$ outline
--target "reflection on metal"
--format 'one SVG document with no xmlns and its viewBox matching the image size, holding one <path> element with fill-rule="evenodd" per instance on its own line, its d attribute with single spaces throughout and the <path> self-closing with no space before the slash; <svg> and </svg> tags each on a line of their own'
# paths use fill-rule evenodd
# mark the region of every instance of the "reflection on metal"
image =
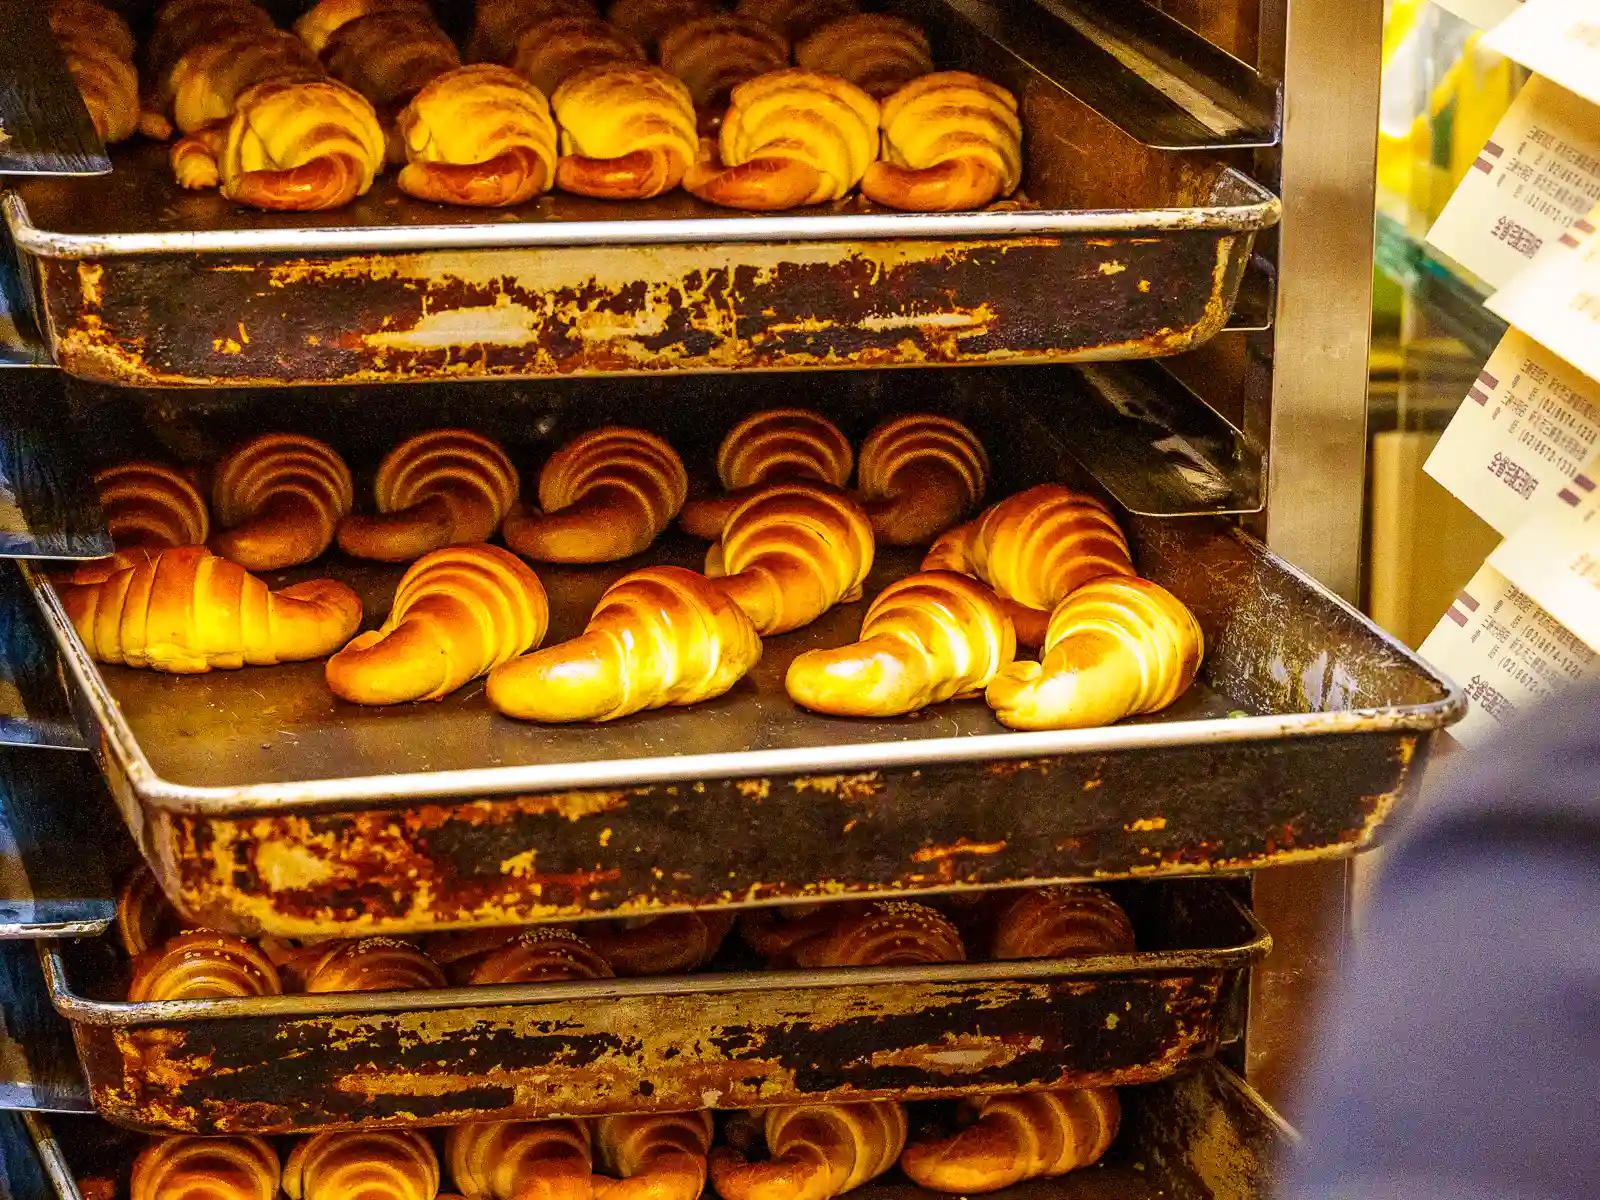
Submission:
<svg viewBox="0 0 1600 1200">
<path fill-rule="evenodd" d="M 64 688 L 55 647 L 28 588 L 13 564 L 0 562 L 0 745 L 18 745 L 81 750 L 86 748 Z"/>
<path fill-rule="evenodd" d="M 107 174 L 112 168 L 46 19 L 47 8 L 27 0 L 0 0 L 0 79 L 5 81 L 0 97 L 0 175 L 82 176 Z"/>
<path fill-rule="evenodd" d="M 113 549 L 91 479 L 78 460 L 79 441 L 61 434 L 72 427 L 63 404 L 60 377 L 57 372 L 0 372 L 0 558 L 84 559 L 107 556 Z"/>
<path fill-rule="evenodd" d="M 1270 262 L 1258 255 L 1252 257 L 1245 269 L 1232 313 L 1224 329 L 1230 332 L 1260 332 L 1272 328 L 1276 298 L 1275 274 Z"/>
<path fill-rule="evenodd" d="M 0 749 L 0 939 L 86 936 L 104 931 L 116 916 L 111 888 L 96 848 L 103 843 L 103 817 L 110 816 L 104 786 L 87 755 L 59 753 L 32 748 Z M 79 847 L 78 853 L 64 854 L 62 847 Z"/>
<path fill-rule="evenodd" d="M 38 1110 L 56 1112 L 93 1112 L 89 1089 L 80 1068 L 69 1025 L 53 1010 L 41 971 L 40 959 L 34 947 L 16 942 L 0 942 L 0 1008 L 3 1012 L 4 1030 L 0 1040 L 0 1107 L 6 1110 Z"/>
</svg>

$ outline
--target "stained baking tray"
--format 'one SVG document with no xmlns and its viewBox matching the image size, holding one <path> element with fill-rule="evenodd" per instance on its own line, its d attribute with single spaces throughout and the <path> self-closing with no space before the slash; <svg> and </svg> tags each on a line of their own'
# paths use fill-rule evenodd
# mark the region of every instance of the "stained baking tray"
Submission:
<svg viewBox="0 0 1600 1200">
<path fill-rule="evenodd" d="M 1221 330 L 1233 305 L 1256 232 L 1276 222 L 1280 203 L 1265 189 L 1217 159 L 1152 149 L 1130 137 L 1031 64 L 1073 59 L 1057 45 L 1067 27 L 1039 14 L 1028 56 L 1006 48 L 960 8 L 939 0 L 908 0 L 906 10 L 933 31 L 939 60 L 1002 79 L 1019 94 L 1026 133 L 1024 191 L 1033 207 L 950 214 L 903 214 L 871 209 L 858 200 L 777 216 L 728 213 L 677 193 L 646 203 L 616 204 L 556 194 L 502 214 L 412 202 L 386 178 L 362 200 L 332 213 L 292 216 L 246 212 L 213 194 L 181 194 L 170 179 L 164 147 L 146 144 L 117 152 L 113 176 L 90 184 L 44 179 L 18 183 L 2 202 L 16 244 L 33 260 L 35 301 L 56 362 L 78 376 L 134 386 L 280 384 L 831 367 L 1035 362 L 1148 357 L 1182 352 Z"/>
</svg>

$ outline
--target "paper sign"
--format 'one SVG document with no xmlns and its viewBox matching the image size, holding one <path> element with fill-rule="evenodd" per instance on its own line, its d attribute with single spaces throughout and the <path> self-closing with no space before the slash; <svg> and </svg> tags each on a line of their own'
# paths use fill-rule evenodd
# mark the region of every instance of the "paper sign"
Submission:
<svg viewBox="0 0 1600 1200">
<path fill-rule="evenodd" d="M 1437 6 L 1463 19 L 1481 29 L 1491 29 L 1522 7 L 1522 0 L 1435 0 Z"/>
<path fill-rule="evenodd" d="M 1483 48 L 1502 54 L 1590 101 L 1600 101 L 1600 0 L 1529 0 L 1502 22 L 1482 41 Z"/>
<path fill-rule="evenodd" d="M 1592 378 L 1600 379 L 1600 240 L 1593 236 L 1600 225 L 1600 207 L 1577 221 L 1557 239 L 1545 247 L 1530 267 L 1486 302 L 1486 307 L 1523 331 L 1565 361 Z"/>
<path fill-rule="evenodd" d="M 1557 493 L 1560 502 L 1536 518 L 1525 522 L 1490 556 L 1489 563 L 1591 648 L 1600 652 L 1600 482 L 1600 457 L 1591 460 L 1566 488 Z"/>
<path fill-rule="evenodd" d="M 1459 594 L 1437 626 L 1420 648 L 1419 654 L 1462 686 L 1470 702 L 1467 715 L 1448 731 L 1464 745 L 1474 745 L 1572 684 L 1600 678 L 1600 657 L 1491 566 L 1485 564 Z"/>
<path fill-rule="evenodd" d="M 1600 448 L 1600 385 L 1577 371 L 1517 330 L 1509 330 L 1478 377 L 1426 463 L 1425 471 L 1501 535 L 1508 536 L 1531 514 L 1552 503 Z"/>
<path fill-rule="evenodd" d="M 1523 87 L 1428 234 L 1428 242 L 1497 289 L 1505 286 L 1523 271 L 1543 247 L 1552 243 L 1600 201 L 1600 107 L 1536 75 Z"/>
</svg>

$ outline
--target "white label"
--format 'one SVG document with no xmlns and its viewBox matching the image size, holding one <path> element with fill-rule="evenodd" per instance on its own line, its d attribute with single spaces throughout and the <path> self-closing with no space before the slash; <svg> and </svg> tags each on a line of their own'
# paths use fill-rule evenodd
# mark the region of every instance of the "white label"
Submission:
<svg viewBox="0 0 1600 1200">
<path fill-rule="evenodd" d="M 1558 496 L 1559 501 L 1528 522 L 1498 547 L 1487 561 L 1592 649 L 1600 651 L 1600 485 L 1600 458 L 1593 459 Z"/>
<path fill-rule="evenodd" d="M 1525 270 L 1541 249 L 1555 242 L 1573 223 L 1600 202 L 1600 108 L 1543 78 L 1533 77 L 1521 90 L 1427 235 L 1431 244 L 1497 289 L 1505 286 Z"/>
<path fill-rule="evenodd" d="M 1470 701 L 1467 715 L 1448 732 L 1465 745 L 1474 745 L 1535 706 L 1573 684 L 1600 678 L 1600 658 L 1489 564 L 1484 565 L 1460 593 L 1418 653 L 1461 685 Z"/>
<path fill-rule="evenodd" d="M 1600 447 L 1600 386 L 1515 329 L 1508 331 L 1478 377 L 1425 465 L 1426 472 L 1502 536 L 1510 536 L 1530 515 L 1553 503 Z"/>
<path fill-rule="evenodd" d="M 1502 22 L 1483 40 L 1483 47 L 1513 59 L 1586 99 L 1600 102 L 1600 0 L 1529 0 Z"/>
<path fill-rule="evenodd" d="M 1435 0 L 1437 6 L 1463 19 L 1481 29 L 1492 29 L 1522 7 L 1522 0 Z"/>
<path fill-rule="evenodd" d="M 1512 282 L 1489 298 L 1485 306 L 1591 378 L 1600 379 L 1600 242 L 1594 235 L 1600 223 L 1600 208 L 1596 208 L 1544 248 L 1533 264 Z"/>
</svg>

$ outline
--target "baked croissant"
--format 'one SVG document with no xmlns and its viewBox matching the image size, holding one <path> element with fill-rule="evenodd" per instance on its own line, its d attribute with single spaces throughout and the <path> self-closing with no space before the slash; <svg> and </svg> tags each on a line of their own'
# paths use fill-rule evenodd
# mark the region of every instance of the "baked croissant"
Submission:
<svg viewBox="0 0 1600 1200">
<path fill-rule="evenodd" d="M 132 61 L 136 50 L 135 38 L 127 22 L 118 12 L 96 0 L 47 0 L 46 17 L 53 34 L 58 37 L 75 35 L 89 38 L 121 59 Z"/>
<path fill-rule="evenodd" d="M 697 703 L 723 694 L 755 666 L 761 655 L 761 641 L 749 619 L 710 579 L 679 567 L 660 566 L 640 569 L 623 576 L 603 595 L 581 637 L 508 662 L 490 673 L 487 691 L 491 705 L 508 717 L 549 722 L 598 721 L 617 719 L 645 709 Z"/>
<path fill-rule="evenodd" d="M 119 549 L 145 547 L 154 549 L 204 543 L 209 532 L 209 516 L 205 500 L 187 474 L 155 461 L 135 460 L 99 471 L 92 478 L 114 545 Z"/>
<path fill-rule="evenodd" d="M 517 38 L 510 66 L 547 96 L 552 95 L 565 80 L 583 70 L 594 66 L 647 62 L 647 55 L 638 42 L 622 31 L 595 17 L 553 16 L 526 27 Z"/>
<path fill-rule="evenodd" d="M 118 891 L 116 906 L 116 922 L 119 938 L 130 959 L 136 959 L 177 934 L 179 919 L 152 873 L 141 863 L 126 877 Z"/>
<path fill-rule="evenodd" d="M 716 154 L 703 153 L 684 179 L 684 187 L 702 200 L 727 207 L 766 211 L 839 200 L 857 184 L 877 153 L 878 104 L 868 94 L 844 79 L 794 67 L 762 75 L 735 86 L 720 132 Z"/>
<path fill-rule="evenodd" d="M 134 44 L 128 25 L 119 14 L 91 0 L 52 0 L 47 12 L 49 24 L 62 53 L 65 64 L 79 90 L 99 138 L 108 145 L 131 136 L 138 129 L 141 107 L 138 76 L 133 62 Z"/>
<path fill-rule="evenodd" d="M 540 928 L 520 934 L 479 960 L 468 977 L 471 984 L 478 985 L 527 983 L 606 978 L 613 977 L 612 968 L 583 938 L 561 928 Z"/>
<path fill-rule="evenodd" d="M 336 33 L 346 25 L 373 15 L 400 12 L 428 15 L 430 11 L 428 0 L 320 0 L 294 22 L 293 30 L 315 54 L 322 57 Z"/>
<path fill-rule="evenodd" d="M 687 491 L 687 474 L 677 454 L 666 441 L 646 431 L 609 425 L 580 435 L 557 450 L 542 468 L 537 486 L 541 512 L 520 507 L 509 514 L 502 533 L 508 546 L 523 556 L 543 562 L 592 563 L 616 561 L 644 551 L 668 527 L 683 505 Z"/>
<path fill-rule="evenodd" d="M 1004 902 L 997 915 L 991 936 L 990 957 L 995 960 L 1077 957 L 1086 955 L 1130 952 L 1135 949 L 1134 931 L 1126 913 L 1104 890 L 1087 884 L 1030 889 Z"/>
<path fill-rule="evenodd" d="M 813 483 L 777 483 L 755 492 L 732 512 L 722 530 L 722 540 L 711 547 L 705 570 L 748 616 L 760 636 L 774 636 L 811 623 L 836 604 L 856 601 L 875 557 L 872 530 L 861 507 L 841 491 Z"/>
<path fill-rule="evenodd" d="M 928 906 L 911 902 L 876 902 L 860 909 L 839 909 L 836 916 L 825 909 L 817 916 L 815 934 L 792 939 L 780 963 L 803 969 L 855 966 L 886 966 L 962 962 L 967 958 L 959 931 L 946 917 Z"/>
<path fill-rule="evenodd" d="M 859 640 L 851 645 L 806 651 L 791 662 L 785 680 L 789 697 L 807 709 L 839 716 L 882 717 L 904 714 L 949 700 L 978 695 L 1015 659 L 1016 641 L 1010 622 L 993 592 L 981 583 L 947 571 L 923 571 L 890 584 L 875 599 L 866 613 Z"/>
<path fill-rule="evenodd" d="M 180 934 L 137 960 L 128 997 L 131 1002 L 231 998 L 282 994 L 282 986 L 274 966 L 262 951 L 250 942 L 224 934 L 206 931 Z"/>
<path fill-rule="evenodd" d="M 914 78 L 931 73 L 934 68 L 928 36 L 919 26 L 903 18 L 879 13 L 857 14 L 826 23 L 797 45 L 795 55 L 798 66 L 844 77 L 881 102 Z"/>
<path fill-rule="evenodd" d="M 626 33 L 648 49 L 654 49 L 662 37 L 673 29 L 690 21 L 718 13 L 718 6 L 711 0 L 613 0 L 605 12 L 607 21 Z"/>
<path fill-rule="evenodd" d="M 740 421 L 724 438 L 717 454 L 717 471 L 724 495 L 686 502 L 678 523 L 690 535 L 718 539 L 729 514 L 761 485 L 789 481 L 815 481 L 843 488 L 849 478 L 855 458 L 849 442 L 833 422 L 804 408 L 783 408 L 761 411 Z"/>
<path fill-rule="evenodd" d="M 594 1181 L 595 1200 L 698 1200 L 706 1183 L 707 1157 L 714 1131 L 711 1112 L 703 1111 L 673 1114 L 609 1115 L 596 1118 L 593 1130 L 594 1146 L 604 1171 L 615 1179 L 597 1176 Z"/>
<path fill-rule="evenodd" d="M 275 592 L 240 567 L 197 546 L 169 548 L 113 571 L 101 583 L 57 583 L 62 605 L 91 656 L 97 661 L 174 673 L 192 673 L 320 658 L 346 642 L 361 623 L 361 602 L 350 588 L 331 580 L 309 580 Z"/>
<path fill-rule="evenodd" d="M 189 135 L 208 126 L 229 120 L 238 110 L 241 97 L 258 84 L 274 80 L 315 78 L 325 73 L 313 52 L 298 38 L 281 30 L 252 28 L 221 39 L 197 44 L 175 64 L 166 82 L 175 127 L 181 132 Z"/>
<path fill-rule="evenodd" d="M 735 87 L 751 79 L 787 66 L 790 55 L 789 41 L 775 29 L 757 20 L 725 13 L 716 13 L 684 22 L 663 34 L 659 42 L 659 59 L 663 67 L 686 84 L 697 107 L 710 108 L 724 103 Z"/>
<path fill-rule="evenodd" d="M 444 975 L 437 965 L 411 943 L 399 938 L 375 936 L 337 943 L 327 949 L 306 976 L 303 990 L 308 993 L 324 993 L 422 990 L 447 986 Z"/>
<path fill-rule="evenodd" d="M 1116 1137 L 1121 1112 L 1115 1091 L 1108 1087 L 978 1097 L 964 1104 L 973 1122 L 953 1136 L 907 1144 L 900 1159 L 901 1170 L 918 1186 L 940 1192 L 967 1195 L 996 1191 L 1035 1177 L 1056 1177 L 1098 1161 Z"/>
<path fill-rule="evenodd" d="M 297 1144 L 285 1164 L 282 1185 L 289 1200 L 436 1200 L 441 1176 L 438 1159 L 425 1135 L 413 1130 L 327 1131 L 309 1137 Z"/>
<path fill-rule="evenodd" d="M 1007 90 L 976 75 L 952 71 L 924 75 L 904 85 L 884 102 L 882 113 L 882 157 L 868 168 L 861 183 L 863 195 L 881 205 L 908 211 L 948 211 L 978 209 L 1014 192 L 1022 178 L 1021 129 L 1015 97 Z"/>
<path fill-rule="evenodd" d="M 440 699 L 491 669 L 539 644 L 548 628 L 549 610 L 545 590 L 531 568 L 498 546 L 482 545 L 444 548 L 426 555 L 411 566 L 400 580 L 389 614 L 380 629 L 361 634 L 330 659 L 325 668 L 326 682 L 335 695 L 356 704 L 381 705 Z"/>
<path fill-rule="evenodd" d="M 493 441 L 467 430 L 446 428 L 429 431 L 412 437 L 390 451 L 379 466 L 375 482 L 375 500 L 380 516 L 350 516 L 340 523 L 337 535 L 340 548 L 357 557 L 393 562 L 407 562 L 447 545 L 483 542 L 493 535 L 521 489 L 518 473 L 505 452 Z"/>
<path fill-rule="evenodd" d="M 375 12 L 341 24 L 329 37 L 322 56 L 332 76 L 364 95 L 379 113 L 392 119 L 404 105 L 434 79 L 462 65 L 456 47 L 425 7 L 405 6 Z"/>
<path fill-rule="evenodd" d="M 986 491 L 990 465 L 982 443 L 964 424 L 951 418 L 927 414 L 912 414 L 892 418 L 878 425 L 863 442 L 858 457 L 858 485 L 879 542 L 894 545 L 923 545 L 961 521 Z"/>
<path fill-rule="evenodd" d="M 129 1192 L 130 1200 L 275 1200 L 279 1189 L 280 1163 L 276 1151 L 263 1139 L 252 1136 L 204 1137 L 191 1135 L 173 1135 L 150 1141 L 134 1160 Z"/>
<path fill-rule="evenodd" d="M 854 1104 L 810 1104 L 766 1109 L 762 1115 L 768 1159 L 754 1162 L 726 1146 L 712 1151 L 709 1161 L 711 1179 L 722 1200 L 825 1200 L 846 1193 L 885 1173 L 893 1166 L 905 1144 L 907 1125 L 904 1108 L 896 1102 L 870 1102 Z"/>
<path fill-rule="evenodd" d="M 1089 728 L 1107 725 L 1125 717 L 1159 710 L 1174 702 L 1191 685 L 1203 657 L 1203 634 L 1192 613 L 1173 595 L 1155 583 L 1133 576 L 1107 575 L 1077 588 L 1051 614 L 1041 663 L 1018 662 L 1000 673 L 988 686 L 985 697 L 999 720 L 1008 727 L 1027 730 Z"/>
<path fill-rule="evenodd" d="M 468 1200 L 590 1200 L 592 1159 L 589 1125 L 581 1120 L 471 1122 L 448 1129 L 445 1139 L 446 1160 L 456 1185 Z"/>
<path fill-rule="evenodd" d="M 582 937 L 606 961 L 617 976 L 632 977 L 688 973 L 703 967 L 716 953 L 733 925 L 733 914 L 723 911 L 709 910 L 704 912 L 674 913 L 645 918 L 587 922 L 582 925 Z"/>
<path fill-rule="evenodd" d="M 161 141 L 172 135 L 172 110 L 179 83 L 203 66 L 227 61 L 215 48 L 227 43 L 242 46 L 246 37 L 265 43 L 275 41 L 276 29 L 270 14 L 249 0 L 171 0 L 157 11 L 153 30 L 145 48 L 145 81 L 147 88 L 140 120 L 140 131 Z M 316 71 L 316 57 L 297 55 L 293 58 L 299 69 Z M 192 52 L 198 52 L 194 62 L 178 70 Z M 272 53 L 293 53 L 275 45 Z"/>
<path fill-rule="evenodd" d="M 396 127 L 407 165 L 398 173 L 399 188 L 420 200 L 471 206 L 501 207 L 519 204 L 549 190 L 556 177 L 557 133 L 544 95 L 508 67 L 480 64 L 449 71 L 422 88 L 397 118 Z"/>
<path fill-rule="evenodd" d="M 558 16 L 597 17 L 599 13 L 594 0 L 476 0 L 473 25 L 466 52 L 467 62 L 505 64 L 511 59 L 518 38 L 525 29 L 543 20 Z"/>
<path fill-rule="evenodd" d="M 217 465 L 211 496 L 218 520 L 225 530 L 211 540 L 211 550 L 251 571 L 270 571 L 309 562 L 331 545 L 337 524 L 353 505 L 353 482 L 349 469 L 334 448 L 316 439 L 296 434 L 262 434 L 234 450 Z"/>
<path fill-rule="evenodd" d="M 564 192 L 609 199 L 645 199 L 677 187 L 697 153 L 698 139 L 693 102 L 684 84 L 663 69 L 651 66 L 610 64 L 592 67 L 570 76 L 555 90 L 551 103 L 560 131 L 561 156 L 556 171 L 556 183 Z"/>
<path fill-rule="evenodd" d="M 758 20 L 783 32 L 785 36 L 795 41 L 802 40 L 823 26 L 859 12 L 858 0 L 739 0 L 735 10 L 739 15 Z"/>
</svg>

